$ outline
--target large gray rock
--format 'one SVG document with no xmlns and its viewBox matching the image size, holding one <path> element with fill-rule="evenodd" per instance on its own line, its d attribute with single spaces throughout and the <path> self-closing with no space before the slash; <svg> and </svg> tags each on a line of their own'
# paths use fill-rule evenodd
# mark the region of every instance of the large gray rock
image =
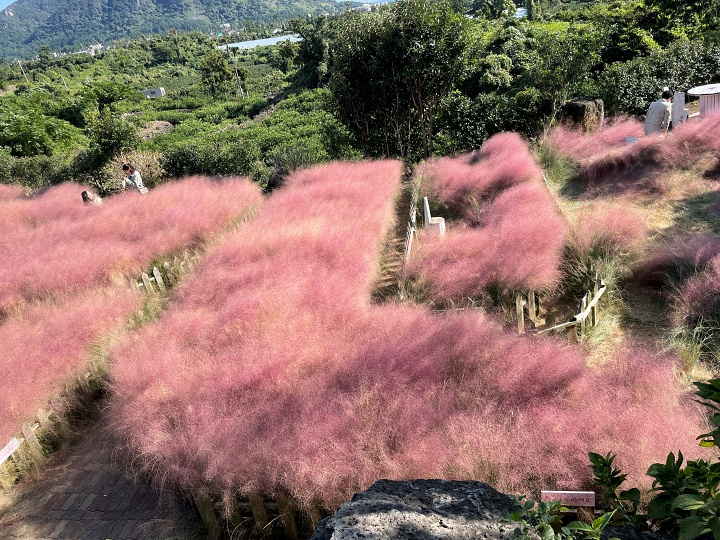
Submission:
<svg viewBox="0 0 720 540">
<path fill-rule="evenodd" d="M 322 521 L 310 540 L 346 540 L 357 539 L 372 540 L 389 539 L 442 540 L 469 539 L 508 540 L 512 537 L 513 526 L 501 524 L 503 511 L 512 507 L 510 498 L 484 483 L 471 481 L 422 480 L 402 481 L 378 480 L 367 491 L 357 493 L 350 502 L 342 505 L 334 515 Z"/>
</svg>

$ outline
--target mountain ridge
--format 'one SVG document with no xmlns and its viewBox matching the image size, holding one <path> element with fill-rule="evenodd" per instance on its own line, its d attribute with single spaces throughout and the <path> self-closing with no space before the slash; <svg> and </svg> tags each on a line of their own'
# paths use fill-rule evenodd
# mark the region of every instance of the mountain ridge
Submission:
<svg viewBox="0 0 720 540">
<path fill-rule="evenodd" d="M 135 38 L 145 34 L 165 33 L 173 28 L 183 31 L 197 30 L 209 31 L 224 23 L 265 22 L 311 13 L 331 12 L 337 9 L 337 4 L 332 0 L 62 0 L 18 0 L 0 11 L 0 55 L 8 60 L 32 54 L 45 44 L 55 51 L 69 51 L 86 47 L 91 44 L 126 38 Z"/>
</svg>

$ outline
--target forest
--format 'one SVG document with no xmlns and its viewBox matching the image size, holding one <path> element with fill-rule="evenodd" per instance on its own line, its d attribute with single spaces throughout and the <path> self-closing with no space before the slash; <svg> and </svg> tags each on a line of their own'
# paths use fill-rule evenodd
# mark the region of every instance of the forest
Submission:
<svg viewBox="0 0 720 540">
<path fill-rule="evenodd" d="M 0 242 L 0 343 L 7 352 L 36 344 L 19 372 L 13 353 L 0 357 L 1 369 L 19 373 L 22 391 L 1 393 L 0 437 L 9 438 L 40 406 L 61 405 L 88 370 L 111 404 L 112 425 L 133 457 L 133 468 L 165 486 L 211 500 L 229 537 L 245 519 L 239 500 L 288 498 L 307 528 L 378 478 L 480 479 L 508 493 L 538 495 L 541 489 L 595 489 L 609 522 L 670 532 L 688 540 L 710 531 L 720 539 L 717 507 L 720 382 L 720 125 L 712 114 L 691 118 L 662 136 L 643 136 L 643 115 L 665 86 L 679 92 L 720 80 L 720 38 L 716 3 L 699 0 L 681 5 L 661 0 L 572 3 L 530 2 L 526 18 L 508 1 L 399 0 L 389 5 L 284 21 L 282 28 L 302 39 L 249 49 L 228 46 L 231 40 L 180 30 L 112 44 L 95 54 L 57 54 L 45 44 L 31 61 L 0 63 Z M 568 100 L 602 100 L 606 117 L 599 129 L 585 130 L 561 121 Z M 521 506 L 514 518 L 549 540 L 582 538 Z M 121 164 L 133 163 L 150 189 L 147 195 L 121 189 Z M 426 195 L 430 212 L 444 221 L 445 236 L 433 233 L 423 214 L 414 221 Z M 577 318 L 600 288 L 605 292 L 585 325 Z M 152 292 L 149 277 L 166 271 L 164 288 Z M 83 189 L 103 197 L 100 205 L 83 205 Z M 149 99 L 140 91 L 163 86 L 165 96 Z M 271 34 L 274 26 L 256 26 L 258 37 Z"/>
</svg>

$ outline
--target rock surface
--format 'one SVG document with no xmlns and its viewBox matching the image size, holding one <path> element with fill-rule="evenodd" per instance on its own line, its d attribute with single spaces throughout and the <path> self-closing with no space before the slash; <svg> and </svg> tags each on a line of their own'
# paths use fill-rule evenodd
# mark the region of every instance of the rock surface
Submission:
<svg viewBox="0 0 720 540">
<path fill-rule="evenodd" d="M 510 498 L 484 483 L 472 481 L 421 480 L 403 481 L 378 480 L 367 491 L 357 493 L 350 502 L 342 505 L 334 515 L 322 521 L 310 540 L 398 539 L 435 540 L 475 539 L 508 540 L 512 537 L 513 526 L 501 524 L 503 511 L 512 507 Z"/>
</svg>

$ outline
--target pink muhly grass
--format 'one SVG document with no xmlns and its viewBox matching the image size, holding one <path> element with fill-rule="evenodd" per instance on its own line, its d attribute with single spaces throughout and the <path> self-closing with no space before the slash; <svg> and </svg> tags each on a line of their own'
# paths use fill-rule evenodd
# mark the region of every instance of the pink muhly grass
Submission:
<svg viewBox="0 0 720 540">
<path fill-rule="evenodd" d="M 0 387 L 0 441 L 6 442 L 13 434 L 17 433 L 23 421 L 31 421 L 39 408 L 46 407 L 51 396 L 59 394 L 74 376 L 80 376 L 88 364 L 90 346 L 106 334 L 121 325 L 138 307 L 138 298 L 128 289 L 103 289 L 87 290 L 77 297 L 60 297 L 52 301 L 25 305 L 8 316 L 0 325 L 0 371 L 6 374 Z"/>
<path fill-rule="evenodd" d="M 587 451 L 626 450 L 625 434 L 639 450 L 626 456 L 631 472 L 648 466 L 649 454 L 694 446 L 698 419 L 662 362 L 649 356 L 645 364 L 631 354 L 619 369 L 596 373 L 587 368 L 578 350 L 554 340 L 523 337 L 504 332 L 499 324 L 479 313 L 433 315 L 419 308 L 369 305 L 367 283 L 374 270 L 374 261 L 390 224 L 401 168 L 397 162 L 337 164 L 300 172 L 261 209 L 258 216 L 212 249 L 195 274 L 181 285 L 178 298 L 159 321 L 122 342 L 111 354 L 116 426 L 141 457 L 137 460 L 169 483 L 193 490 L 209 485 L 223 493 L 272 493 L 282 489 L 302 502 L 319 501 L 331 508 L 379 478 L 448 477 L 488 480 L 501 489 L 524 491 L 542 488 L 586 486 L 590 481 Z"/>
<path fill-rule="evenodd" d="M 678 309 L 678 317 L 684 325 L 693 326 L 703 323 L 710 326 L 709 331 L 718 332 L 717 326 L 720 322 L 720 255 L 716 255 L 709 262 L 703 272 L 689 278 L 682 286 L 676 296 L 676 302 Z"/>
<path fill-rule="evenodd" d="M 624 255 L 640 249 L 648 234 L 648 229 L 640 216 L 625 205 L 613 203 L 599 202 L 594 204 L 589 208 L 579 212 L 575 216 L 571 238 L 575 248 L 581 253 L 588 254 L 599 249 L 606 254 Z"/>
<path fill-rule="evenodd" d="M 678 239 L 656 251 L 637 271 L 638 281 L 646 286 L 657 289 L 671 289 L 679 287 L 687 279 L 697 273 L 703 271 L 709 262 L 720 253 L 720 235 L 707 233 Z"/>
<path fill-rule="evenodd" d="M 11 200 L 20 198 L 24 196 L 24 190 L 21 186 L 11 185 L 0 183 L 0 200 Z"/>
<path fill-rule="evenodd" d="M 431 299 L 438 302 L 481 296 L 489 285 L 498 285 L 505 288 L 531 289 L 551 288 L 558 281 L 560 256 L 567 226 L 542 179 L 540 171 L 524 142 L 516 134 L 503 134 L 492 138 L 477 153 L 453 159 L 439 160 L 422 174 L 432 179 L 435 193 L 444 203 L 450 201 L 454 211 L 464 216 L 463 222 L 471 227 L 455 227 L 449 222 L 447 238 L 440 240 L 422 236 L 409 271 L 418 277 Z M 489 184 L 493 186 L 492 193 L 487 192 Z"/>
<path fill-rule="evenodd" d="M 544 142 L 561 155 L 566 156 L 583 164 L 587 164 L 593 159 L 605 155 L 614 150 L 626 149 L 626 136 L 639 138 L 643 136 L 643 127 L 642 123 L 634 119 L 626 117 L 616 117 L 607 121 L 598 132 L 588 133 L 583 133 L 579 129 L 561 125 L 555 127 L 550 130 Z"/>
<path fill-rule="evenodd" d="M 688 167 L 695 163 L 703 154 L 716 154 L 720 149 L 720 123 L 716 114 L 708 117 L 687 122 L 680 125 L 664 137 L 655 135 L 641 136 L 636 132 L 640 125 L 636 122 L 622 120 L 593 134 L 584 135 L 561 127 L 552 130 L 547 141 L 554 150 L 579 162 L 581 166 L 581 177 L 590 184 L 606 182 L 635 183 L 646 180 L 642 174 L 636 173 L 628 177 L 628 171 L 640 171 L 643 167 L 655 170 Z M 625 135 L 641 137 L 640 141 L 627 145 L 624 141 Z"/>
<path fill-rule="evenodd" d="M 45 294 L 72 290 L 98 283 L 107 283 L 119 275 L 136 275 L 155 257 L 207 238 L 234 218 L 242 217 L 261 202 L 259 190 L 248 181 L 240 179 L 218 182 L 201 178 L 191 178 L 183 181 L 164 184 L 144 197 L 135 192 L 105 199 L 101 206 L 85 206 L 80 198 L 81 186 L 74 184 L 64 184 L 51 189 L 39 196 L 25 200 L 0 201 L 0 219 L 7 227 L 0 243 L 0 249 L 4 254 L 0 264 L 0 272 L 4 278 L 0 286 L 0 311 L 15 302 Z"/>
<path fill-rule="evenodd" d="M 504 190 L 519 183 L 541 179 L 541 172 L 521 137 L 514 133 L 503 133 L 491 137 L 480 150 L 453 158 L 442 158 L 428 163 L 422 166 L 419 173 L 423 176 L 426 190 L 431 198 L 438 199 L 452 211 L 464 216 L 472 221 L 479 208 Z"/>
</svg>

